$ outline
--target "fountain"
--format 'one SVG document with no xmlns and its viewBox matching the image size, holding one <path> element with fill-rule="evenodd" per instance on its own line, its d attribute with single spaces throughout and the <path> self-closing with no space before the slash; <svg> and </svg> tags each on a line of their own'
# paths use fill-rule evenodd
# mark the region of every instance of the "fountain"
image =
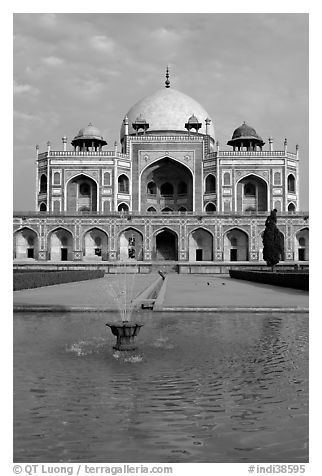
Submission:
<svg viewBox="0 0 322 476">
<path fill-rule="evenodd" d="M 137 347 L 134 342 L 134 339 L 138 334 L 143 324 L 133 323 L 129 321 L 124 321 L 120 323 L 108 323 L 105 325 L 111 328 L 112 334 L 116 336 L 117 338 L 116 344 L 112 347 L 116 350 L 121 351 L 131 351 L 136 350 Z"/>
<path fill-rule="evenodd" d="M 136 350 L 137 347 L 134 342 L 135 337 L 138 335 L 143 324 L 131 321 L 132 314 L 134 308 L 133 301 L 134 273 L 128 274 L 127 272 L 128 268 L 126 259 L 123 266 L 118 264 L 117 274 L 119 278 L 121 274 L 123 279 L 116 280 L 115 283 L 110 285 L 109 288 L 114 300 L 117 304 L 120 316 L 120 322 L 106 323 L 106 324 L 111 330 L 112 334 L 116 336 L 117 340 L 113 348 L 118 351 L 131 351 Z M 132 236 L 129 241 L 129 258 L 135 258 L 135 238 Z"/>
</svg>

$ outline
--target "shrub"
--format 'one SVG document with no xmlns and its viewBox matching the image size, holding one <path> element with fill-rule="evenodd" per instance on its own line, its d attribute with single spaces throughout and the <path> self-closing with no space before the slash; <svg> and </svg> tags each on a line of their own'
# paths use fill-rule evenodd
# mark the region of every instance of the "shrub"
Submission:
<svg viewBox="0 0 322 476">
<path fill-rule="evenodd" d="M 28 289 L 59 284 L 86 280 L 97 279 L 103 277 L 105 273 L 104 270 L 78 270 L 74 271 L 43 271 L 35 272 L 37 271 L 18 273 L 17 271 L 13 276 L 13 291 L 17 290 Z"/>
<path fill-rule="evenodd" d="M 274 273 L 267 271 L 259 271 L 229 270 L 229 274 L 231 278 L 253 281 L 257 283 L 261 283 L 274 285 L 284 287 L 288 287 L 292 288 L 305 290 L 309 290 L 309 272 L 282 271 Z"/>
<path fill-rule="evenodd" d="M 268 266 L 274 267 L 279 261 L 284 250 L 283 247 L 283 238 L 282 234 L 278 229 L 276 225 L 276 214 L 278 210 L 274 209 L 266 220 L 265 225 L 265 229 L 263 235 L 263 257 L 266 262 Z"/>
</svg>

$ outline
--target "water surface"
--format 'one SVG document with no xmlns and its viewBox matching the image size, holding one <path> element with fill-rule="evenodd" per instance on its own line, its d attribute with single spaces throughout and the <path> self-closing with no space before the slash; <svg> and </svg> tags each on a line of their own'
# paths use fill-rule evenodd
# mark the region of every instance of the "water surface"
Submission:
<svg viewBox="0 0 322 476">
<path fill-rule="evenodd" d="M 117 353 L 112 348 L 115 338 L 104 324 L 114 316 L 110 314 L 62 313 L 15 313 L 14 318 L 14 462 L 167 462 L 308 462 L 308 314 L 210 314 L 178 314 L 146 313 L 141 316 L 144 325 L 138 338 L 139 350 L 131 353 Z"/>
</svg>

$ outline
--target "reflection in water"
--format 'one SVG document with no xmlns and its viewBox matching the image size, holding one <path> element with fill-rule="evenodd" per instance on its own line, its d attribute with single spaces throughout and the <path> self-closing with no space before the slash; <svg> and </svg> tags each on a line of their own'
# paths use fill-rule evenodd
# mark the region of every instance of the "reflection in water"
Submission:
<svg viewBox="0 0 322 476">
<path fill-rule="evenodd" d="M 307 436 L 308 432 L 308 317 L 300 314 L 182 315 L 143 314 L 144 327 L 138 339 L 139 350 L 133 353 L 114 352 L 112 348 L 113 338 L 105 329 L 106 316 L 97 314 L 15 315 L 14 349 L 14 461 L 48 461 L 131 462 L 308 462 Z"/>
</svg>

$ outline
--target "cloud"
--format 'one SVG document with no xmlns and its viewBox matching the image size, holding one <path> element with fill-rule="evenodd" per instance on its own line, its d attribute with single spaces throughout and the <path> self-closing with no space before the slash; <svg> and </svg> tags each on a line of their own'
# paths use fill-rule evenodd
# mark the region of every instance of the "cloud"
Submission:
<svg viewBox="0 0 322 476">
<path fill-rule="evenodd" d="M 90 38 L 90 43 L 92 47 L 93 48 L 99 51 L 101 51 L 107 53 L 113 53 L 115 50 L 116 45 L 114 41 L 104 35 L 95 35 Z"/>
<path fill-rule="evenodd" d="M 47 27 L 51 28 L 56 26 L 57 22 L 57 15 L 54 13 L 45 13 L 47 14 L 42 14 L 40 18 L 39 17 L 40 22 L 43 26 L 47 28 Z"/>
<path fill-rule="evenodd" d="M 101 82 L 94 78 L 84 78 L 78 77 L 80 78 L 75 78 L 71 80 L 72 94 L 77 96 L 85 100 L 92 99 L 100 94 L 104 88 L 104 83 Z"/>
<path fill-rule="evenodd" d="M 64 60 L 61 58 L 53 56 L 49 56 L 42 59 L 42 60 L 46 65 L 51 66 L 58 66 L 64 63 Z"/>
<path fill-rule="evenodd" d="M 161 27 L 157 29 L 153 31 L 152 30 L 151 36 L 159 41 L 171 43 L 171 42 L 181 40 L 183 36 L 184 35 L 180 34 L 172 28 L 168 27 Z"/>
<path fill-rule="evenodd" d="M 34 115 L 20 111 L 14 110 L 13 113 L 14 119 L 30 122 L 31 121 L 40 121 L 40 119 Z"/>
<path fill-rule="evenodd" d="M 14 79 L 13 88 L 13 93 L 16 94 L 22 94 L 27 93 L 31 94 L 36 95 L 39 93 L 39 90 L 35 87 L 28 84 L 18 84 Z"/>
</svg>

